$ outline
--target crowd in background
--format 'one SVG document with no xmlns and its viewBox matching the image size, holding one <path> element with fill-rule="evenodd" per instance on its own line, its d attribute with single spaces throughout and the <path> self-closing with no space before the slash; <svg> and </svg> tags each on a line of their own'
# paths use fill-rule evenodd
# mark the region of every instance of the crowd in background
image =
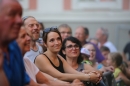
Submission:
<svg viewBox="0 0 130 86">
<path fill-rule="evenodd" d="M 56 27 L 52 26 L 53 27 L 45 27 L 42 22 L 39 22 L 35 17 L 31 16 L 26 16 L 21 19 L 22 13 L 22 8 L 19 3 L 15 0 L 0 0 L 0 86 L 23 86 L 27 85 L 32 86 L 130 86 L 130 67 L 129 60 L 130 58 L 126 58 L 126 53 L 130 54 L 129 42 L 125 47 L 123 53 L 119 53 L 115 46 L 108 39 L 110 34 L 107 28 L 101 27 L 97 30 L 94 37 L 89 37 L 89 28 L 82 26 L 77 27 L 74 32 L 74 36 L 72 36 L 72 31 L 71 27 L 67 24 L 62 24 Z M 110 79 L 107 77 L 106 73 L 109 73 Z"/>
</svg>

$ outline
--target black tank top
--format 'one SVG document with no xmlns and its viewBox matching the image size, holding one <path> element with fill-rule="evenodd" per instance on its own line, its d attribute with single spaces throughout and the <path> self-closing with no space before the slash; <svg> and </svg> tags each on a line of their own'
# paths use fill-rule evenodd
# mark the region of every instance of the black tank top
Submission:
<svg viewBox="0 0 130 86">
<path fill-rule="evenodd" d="M 61 73 L 65 73 L 63 68 L 63 64 L 59 57 L 57 55 L 57 57 L 59 61 L 59 67 L 56 67 L 48 57 L 46 54 L 44 54 L 48 59 L 54 68 L 61 72 Z"/>
</svg>

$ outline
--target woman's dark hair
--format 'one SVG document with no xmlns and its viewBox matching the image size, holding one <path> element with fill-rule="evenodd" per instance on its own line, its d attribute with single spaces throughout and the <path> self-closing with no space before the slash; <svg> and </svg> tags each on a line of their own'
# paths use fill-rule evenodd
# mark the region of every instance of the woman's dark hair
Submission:
<svg viewBox="0 0 130 86">
<path fill-rule="evenodd" d="M 42 37 L 45 44 L 47 43 L 47 39 L 48 33 L 53 32 L 57 33 L 60 37 L 62 43 L 62 39 L 60 33 L 57 28 L 58 27 L 50 27 L 52 28 L 47 28 L 43 30 L 43 34 Z"/>
<path fill-rule="evenodd" d="M 64 40 L 62 44 L 61 51 L 65 50 L 66 46 L 66 42 L 69 41 L 70 41 L 77 44 L 78 46 L 79 44 L 79 49 L 81 49 L 81 46 L 82 48 L 80 41 L 76 38 L 71 36 L 65 39 Z M 82 55 L 81 57 L 81 52 L 79 56 L 78 55 L 77 63 L 80 64 L 83 60 Z M 66 57 L 63 58 L 66 59 Z M 79 50 L 79 52 L 80 52 L 80 51 Z"/>
</svg>

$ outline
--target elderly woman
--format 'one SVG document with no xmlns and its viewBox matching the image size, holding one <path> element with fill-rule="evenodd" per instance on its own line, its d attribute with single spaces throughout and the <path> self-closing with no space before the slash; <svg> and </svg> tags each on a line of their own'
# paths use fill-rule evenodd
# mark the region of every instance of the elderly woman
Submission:
<svg viewBox="0 0 130 86">
<path fill-rule="evenodd" d="M 44 52 L 46 53 L 40 55 L 36 57 L 35 62 L 35 63 L 39 69 L 43 72 L 47 73 L 52 76 L 61 80 L 68 81 L 73 81 L 74 79 L 78 79 L 84 81 L 89 81 L 94 83 L 98 83 L 100 80 L 100 74 L 95 74 L 97 73 L 92 72 L 88 74 L 86 74 L 79 72 L 75 70 L 68 64 L 64 58 L 59 55 L 58 54 L 61 48 L 62 44 L 62 39 L 60 33 L 57 29 L 58 28 L 56 28 L 50 27 L 52 28 L 48 28 L 43 31 L 43 40 L 45 45 L 47 49 L 48 50 Z"/>
</svg>

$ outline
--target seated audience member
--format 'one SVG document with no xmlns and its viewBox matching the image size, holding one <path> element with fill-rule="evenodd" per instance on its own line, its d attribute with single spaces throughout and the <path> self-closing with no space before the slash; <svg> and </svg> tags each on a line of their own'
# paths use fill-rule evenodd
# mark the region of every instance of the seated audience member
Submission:
<svg viewBox="0 0 130 86">
<path fill-rule="evenodd" d="M 94 68 L 93 68 L 89 65 L 82 63 L 83 59 L 80 52 L 81 46 L 80 41 L 74 37 L 69 37 L 65 39 L 62 44 L 62 48 L 61 49 L 63 53 L 66 57 L 65 58 L 68 64 L 74 69 L 78 71 L 82 72 L 82 70 L 88 70 L 90 72 L 91 71 L 95 71 Z"/>
<path fill-rule="evenodd" d="M 40 30 L 38 21 L 32 16 L 26 16 L 22 18 L 23 20 L 23 25 L 31 39 L 30 47 L 30 51 L 26 52 L 24 56 L 25 58 L 29 58 L 30 61 L 34 63 L 36 56 L 42 53 L 43 53 L 43 49 L 42 48 L 39 44 L 40 43 L 37 43 L 38 38 L 39 40 L 40 34 Z"/>
<path fill-rule="evenodd" d="M 100 63 L 97 62 L 95 58 L 96 54 L 97 53 L 93 44 L 89 43 L 87 45 L 86 43 L 83 47 L 89 50 L 90 54 L 89 60 L 92 62 L 92 67 L 94 67 L 94 68 L 99 70 L 103 72 L 107 71 L 110 70 L 108 71 L 113 71 L 113 67 L 109 66 L 111 67 L 105 67 Z"/>
<path fill-rule="evenodd" d="M 90 52 L 85 48 L 81 48 L 81 52 L 80 50 L 81 55 L 83 58 L 83 63 L 89 64 L 92 65 L 92 63 L 89 59 L 90 55 Z"/>
<path fill-rule="evenodd" d="M 35 82 L 30 85 L 35 86 L 39 85 L 37 84 L 42 84 L 42 85 L 43 86 L 43 84 L 48 86 L 73 86 L 77 85 L 75 86 L 83 85 L 81 83 L 77 83 L 76 85 L 75 81 L 71 84 L 69 84 L 69 83 L 57 80 L 55 79 L 57 78 L 54 78 L 48 75 L 50 79 L 51 77 L 52 80 L 56 80 L 55 81 L 51 81 L 46 78 L 39 70 L 28 58 L 24 58 L 24 60 L 26 71 L 29 75 L 30 77 L 30 78 Z M 16 41 L 17 41 L 19 46 L 21 49 L 23 55 L 28 51 L 30 50 L 30 38 L 27 33 L 24 27 L 21 27 L 19 35 Z"/>
<path fill-rule="evenodd" d="M 110 52 L 109 48 L 105 46 L 102 46 L 100 49 L 100 50 L 102 54 L 105 58 L 105 63 L 108 58 L 108 55 Z M 107 66 L 107 65 L 106 64 L 106 66 Z"/>
<path fill-rule="evenodd" d="M 120 80 L 121 79 L 124 83 L 126 86 L 129 86 L 130 84 L 129 73 L 128 75 L 127 69 L 129 71 L 127 67 L 125 66 L 124 65 L 123 59 L 120 53 L 110 53 L 108 56 L 107 64 L 110 66 L 113 66 L 115 69 L 114 73 L 113 73 L 116 80 Z M 124 85 L 123 84 L 123 86 L 124 86 Z"/>
<path fill-rule="evenodd" d="M 89 53 L 90 51 L 90 55 L 89 59 L 92 63 L 92 66 L 96 69 L 100 69 L 104 66 L 102 64 L 97 62 L 95 58 L 96 54 L 96 51 L 94 46 L 92 45 L 94 44 L 89 43 L 87 45 L 86 43 L 83 47 L 87 49 L 88 49 Z"/>
<path fill-rule="evenodd" d="M 3 69 L 7 78 L 8 82 L 9 82 L 9 86 L 24 86 L 30 83 L 30 79 L 28 75 L 26 74 L 21 53 L 21 52 L 17 44 L 14 40 L 18 37 L 18 35 L 22 22 L 21 15 L 22 17 L 22 8 L 18 1 L 19 0 L 0 0 L 0 47 L 2 50 L 3 62 Z M 3 78 L 0 82 L 5 79 L 4 78 L 4 77 Z M 0 85 L 1 86 L 6 86 L 4 85 Z M 1 77 L 4 75 L 1 76 L 0 74 L 0 78 Z M 2 63 L 2 60 L 0 60 L 1 61 Z M 0 72 L 2 72 L 1 70 Z"/>
<path fill-rule="evenodd" d="M 69 37 L 67 38 L 63 41 L 62 48 L 61 49 L 63 53 L 64 53 L 66 57 L 65 58 L 68 64 L 74 69 L 80 72 L 83 72 L 85 69 L 85 73 L 87 74 L 92 72 L 96 72 L 94 73 L 99 74 L 98 71 L 97 72 L 94 68 L 87 64 L 82 63 L 83 59 L 80 52 L 81 46 L 80 41 L 77 39 L 73 37 Z M 99 86 L 104 86 L 102 85 L 96 85 Z"/>
<path fill-rule="evenodd" d="M 62 44 L 62 39 L 60 33 L 57 29 L 57 28 L 50 27 L 52 28 L 48 28 L 43 31 L 43 38 L 45 45 L 47 49 L 48 50 L 43 53 L 45 54 L 38 55 L 36 58 L 35 62 L 36 66 L 40 69 L 40 71 L 44 72 L 58 79 L 66 81 L 73 81 L 74 79 L 78 79 L 84 81 L 89 81 L 94 83 L 98 83 L 100 80 L 100 74 L 95 74 L 97 73 L 92 72 L 88 74 L 86 74 L 79 72 L 75 70 L 68 64 L 64 58 L 59 55 L 58 54 L 61 48 Z"/>
</svg>

